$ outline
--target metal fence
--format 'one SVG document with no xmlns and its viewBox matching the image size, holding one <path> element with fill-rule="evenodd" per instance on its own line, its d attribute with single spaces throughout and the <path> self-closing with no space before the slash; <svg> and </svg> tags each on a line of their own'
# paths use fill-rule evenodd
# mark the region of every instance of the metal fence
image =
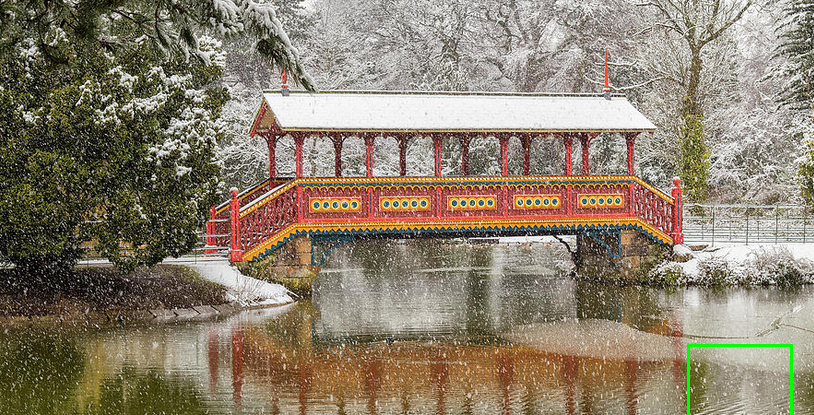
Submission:
<svg viewBox="0 0 814 415">
<path fill-rule="evenodd" d="M 741 243 L 745 244 L 756 243 L 771 243 L 775 244 L 788 243 L 814 243 L 814 229 L 811 214 L 806 206 L 800 205 L 711 205 L 685 204 L 683 228 L 686 243 Z"/>
</svg>

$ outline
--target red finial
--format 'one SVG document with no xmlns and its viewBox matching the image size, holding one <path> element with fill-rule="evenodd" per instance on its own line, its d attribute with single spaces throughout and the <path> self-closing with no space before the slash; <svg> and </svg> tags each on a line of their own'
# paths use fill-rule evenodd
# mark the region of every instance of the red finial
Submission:
<svg viewBox="0 0 814 415">
<path fill-rule="evenodd" d="M 605 82 L 603 92 L 610 92 L 609 81 L 608 60 L 607 55 L 607 48 L 605 51 L 604 72 L 605 70 Z"/>
<path fill-rule="evenodd" d="M 607 54 L 607 49 L 605 49 L 605 57 L 604 66 L 605 76 L 604 80 L 605 82 L 603 92 L 604 97 L 609 100 L 610 99 L 610 95 L 609 78 L 608 63 Z"/>
<path fill-rule="evenodd" d="M 284 69 L 282 72 L 282 85 L 281 92 L 283 96 L 287 96 L 289 95 L 289 91 L 287 81 L 287 71 Z"/>
</svg>

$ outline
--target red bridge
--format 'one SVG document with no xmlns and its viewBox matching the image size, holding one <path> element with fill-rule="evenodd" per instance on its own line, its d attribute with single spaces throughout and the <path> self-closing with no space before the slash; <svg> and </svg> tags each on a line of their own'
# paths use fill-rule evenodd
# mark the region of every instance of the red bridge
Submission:
<svg viewBox="0 0 814 415">
<path fill-rule="evenodd" d="M 613 255 L 623 253 L 621 231 L 634 230 L 654 243 L 669 245 L 682 242 L 681 193 L 677 178 L 670 195 L 636 177 L 634 167 L 634 143 L 639 134 L 652 132 L 655 127 L 622 96 L 459 93 L 356 92 L 282 93 L 266 92 L 249 135 L 264 137 L 268 145 L 270 179 L 240 193 L 233 188 L 231 200 L 213 208 L 208 228 L 207 246 L 229 248 L 232 261 L 257 261 L 299 235 L 339 238 L 363 236 L 470 236 L 572 234 L 592 237 Z M 616 134 L 627 146 L 627 171 L 617 176 L 590 176 L 589 159 L 591 141 L 602 134 Z M 331 139 L 335 153 L 335 177 L 303 177 L 304 139 L 313 136 Z M 563 176 L 529 176 L 531 140 L 563 140 Z M 469 143 L 476 136 L 497 140 L 500 150 L 500 176 L 481 177 L 469 175 Z M 416 137 L 431 137 L 434 150 L 434 177 L 407 177 L 407 143 Z M 394 139 L 399 151 L 399 177 L 373 177 L 374 142 Z M 364 141 L 366 177 L 342 177 L 342 146 L 349 138 Z M 277 178 L 277 143 L 287 136 L 295 142 L 296 178 Z M 461 143 L 461 176 L 442 176 L 442 145 L 451 139 Z M 509 140 L 519 140 L 522 150 L 523 174 L 509 176 Z M 581 146 L 582 174 L 572 175 L 572 155 L 575 142 Z M 619 247 L 615 249 L 613 235 L 618 235 Z"/>
</svg>

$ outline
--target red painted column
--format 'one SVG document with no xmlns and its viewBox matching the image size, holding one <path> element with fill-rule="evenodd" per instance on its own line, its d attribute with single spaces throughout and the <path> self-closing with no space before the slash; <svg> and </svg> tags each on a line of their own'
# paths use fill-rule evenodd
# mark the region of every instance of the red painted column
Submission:
<svg viewBox="0 0 814 415">
<path fill-rule="evenodd" d="M 683 244 L 683 209 L 682 190 L 680 186 L 680 180 L 678 177 L 674 177 L 673 181 L 672 196 L 674 200 L 673 213 L 672 222 L 673 220 L 673 233 L 672 237 L 674 244 Z"/>
<path fill-rule="evenodd" d="M 499 135 L 500 148 L 500 152 L 501 176 L 508 176 L 508 145 L 509 135 Z"/>
<path fill-rule="evenodd" d="M 433 137 L 434 150 L 435 162 L 435 176 L 438 177 L 442 176 L 441 150 L 443 136 L 439 134 L 435 134 L 431 137 Z"/>
<path fill-rule="evenodd" d="M 295 154 L 296 154 L 295 166 L 296 170 L 296 177 L 299 178 L 303 177 L 303 146 L 305 137 L 303 133 L 298 133 L 293 136 L 295 142 L 296 148 Z"/>
<path fill-rule="evenodd" d="M 274 133 L 266 136 L 267 143 L 268 147 L 268 153 L 269 161 L 268 163 L 269 179 L 273 179 L 276 175 L 276 145 L 277 137 Z"/>
<path fill-rule="evenodd" d="M 242 329 L 236 328 L 232 330 L 232 352 L 233 398 L 236 409 L 240 412 L 240 408 L 242 403 L 242 389 L 244 381 L 243 369 L 244 355 L 243 349 L 244 343 L 244 338 Z"/>
<path fill-rule="evenodd" d="M 460 137 L 462 152 L 462 176 L 469 176 L 469 151 L 470 137 L 464 134 Z"/>
<path fill-rule="evenodd" d="M 523 148 L 523 175 L 527 177 L 530 173 L 530 145 L 531 135 L 527 133 L 524 138 L 522 142 Z"/>
<path fill-rule="evenodd" d="M 335 155 L 335 177 L 342 177 L 342 164 L 341 157 L 343 141 L 343 137 L 338 133 L 333 136 Z"/>
<path fill-rule="evenodd" d="M 369 134 L 364 135 L 364 140 L 366 147 L 366 156 L 365 160 L 366 166 L 366 177 L 373 177 L 373 147 L 375 136 Z"/>
<path fill-rule="evenodd" d="M 628 175 L 634 175 L 634 147 L 635 139 L 638 133 L 626 133 L 625 135 L 627 151 L 627 171 Z"/>
<path fill-rule="evenodd" d="M 568 176 L 572 175 L 572 162 L 573 140 L 573 136 L 569 133 L 565 133 L 563 137 L 565 146 L 565 175 Z"/>
<path fill-rule="evenodd" d="M 582 175 L 586 176 L 590 175 L 589 160 L 589 149 L 591 137 L 586 133 L 580 134 L 580 139 L 582 155 Z"/>
<path fill-rule="evenodd" d="M 496 373 L 500 387 L 502 391 L 502 414 L 509 415 L 511 414 L 511 403 L 510 399 L 511 385 L 513 381 L 514 369 L 514 362 L 512 357 L 509 353 L 498 355 L 496 365 L 497 363 Z"/>
<path fill-rule="evenodd" d="M 217 331 L 211 328 L 208 337 L 208 355 L 209 381 L 210 393 L 214 394 L 217 390 L 219 375 L 218 371 L 219 367 L 219 337 Z"/>
<path fill-rule="evenodd" d="M 407 141 L 407 137 L 403 134 L 398 135 L 399 141 L 399 166 L 400 176 L 406 176 L 406 159 Z"/>
<path fill-rule="evenodd" d="M 242 261 L 242 256 L 240 230 L 240 217 L 239 210 L 240 210 L 238 198 L 238 190 L 236 187 L 232 187 L 230 191 L 231 195 L 230 208 L 231 238 L 230 251 L 230 262 L 238 262 Z"/>
</svg>

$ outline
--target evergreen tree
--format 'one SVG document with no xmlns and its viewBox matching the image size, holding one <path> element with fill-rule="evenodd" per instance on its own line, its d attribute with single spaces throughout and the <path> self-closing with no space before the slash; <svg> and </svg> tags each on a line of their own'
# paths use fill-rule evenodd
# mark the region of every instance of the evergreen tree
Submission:
<svg viewBox="0 0 814 415">
<path fill-rule="evenodd" d="M 808 127 L 810 131 L 803 131 L 798 135 L 803 138 L 804 144 L 803 149 L 805 154 L 799 166 L 800 183 L 802 196 L 809 204 L 814 203 L 814 141 L 812 141 L 811 120 L 814 115 L 814 0 L 790 0 L 785 9 L 785 23 L 781 26 L 788 29 L 782 34 L 783 41 L 778 48 L 778 55 L 786 59 L 780 67 L 780 72 L 787 80 L 780 94 L 780 101 L 787 106 L 802 113 L 809 122 L 799 123 L 802 128 Z"/>
<path fill-rule="evenodd" d="M 157 263 L 168 256 L 177 256 L 192 249 L 219 187 L 218 166 L 214 159 L 215 141 L 224 134 L 219 114 L 229 96 L 225 89 L 214 85 L 222 73 L 225 59 L 220 42 L 205 33 L 229 36 L 248 34 L 256 39 L 255 49 L 276 65 L 289 69 L 293 78 L 309 89 L 311 82 L 271 5 L 248 0 L 174 1 L 145 0 L 42 2 L 0 2 L 0 256 L 6 257 L 31 276 L 47 278 L 72 266 L 80 256 L 82 244 L 95 240 L 99 252 L 124 269 Z"/>
<path fill-rule="evenodd" d="M 781 101 L 795 109 L 806 110 L 814 110 L 814 0 L 791 0 L 785 8 L 786 20 L 782 26 L 787 29 L 782 35 L 783 41 L 778 49 L 778 55 L 786 59 L 780 68 L 782 73 L 789 78 L 781 93 Z"/>
</svg>

